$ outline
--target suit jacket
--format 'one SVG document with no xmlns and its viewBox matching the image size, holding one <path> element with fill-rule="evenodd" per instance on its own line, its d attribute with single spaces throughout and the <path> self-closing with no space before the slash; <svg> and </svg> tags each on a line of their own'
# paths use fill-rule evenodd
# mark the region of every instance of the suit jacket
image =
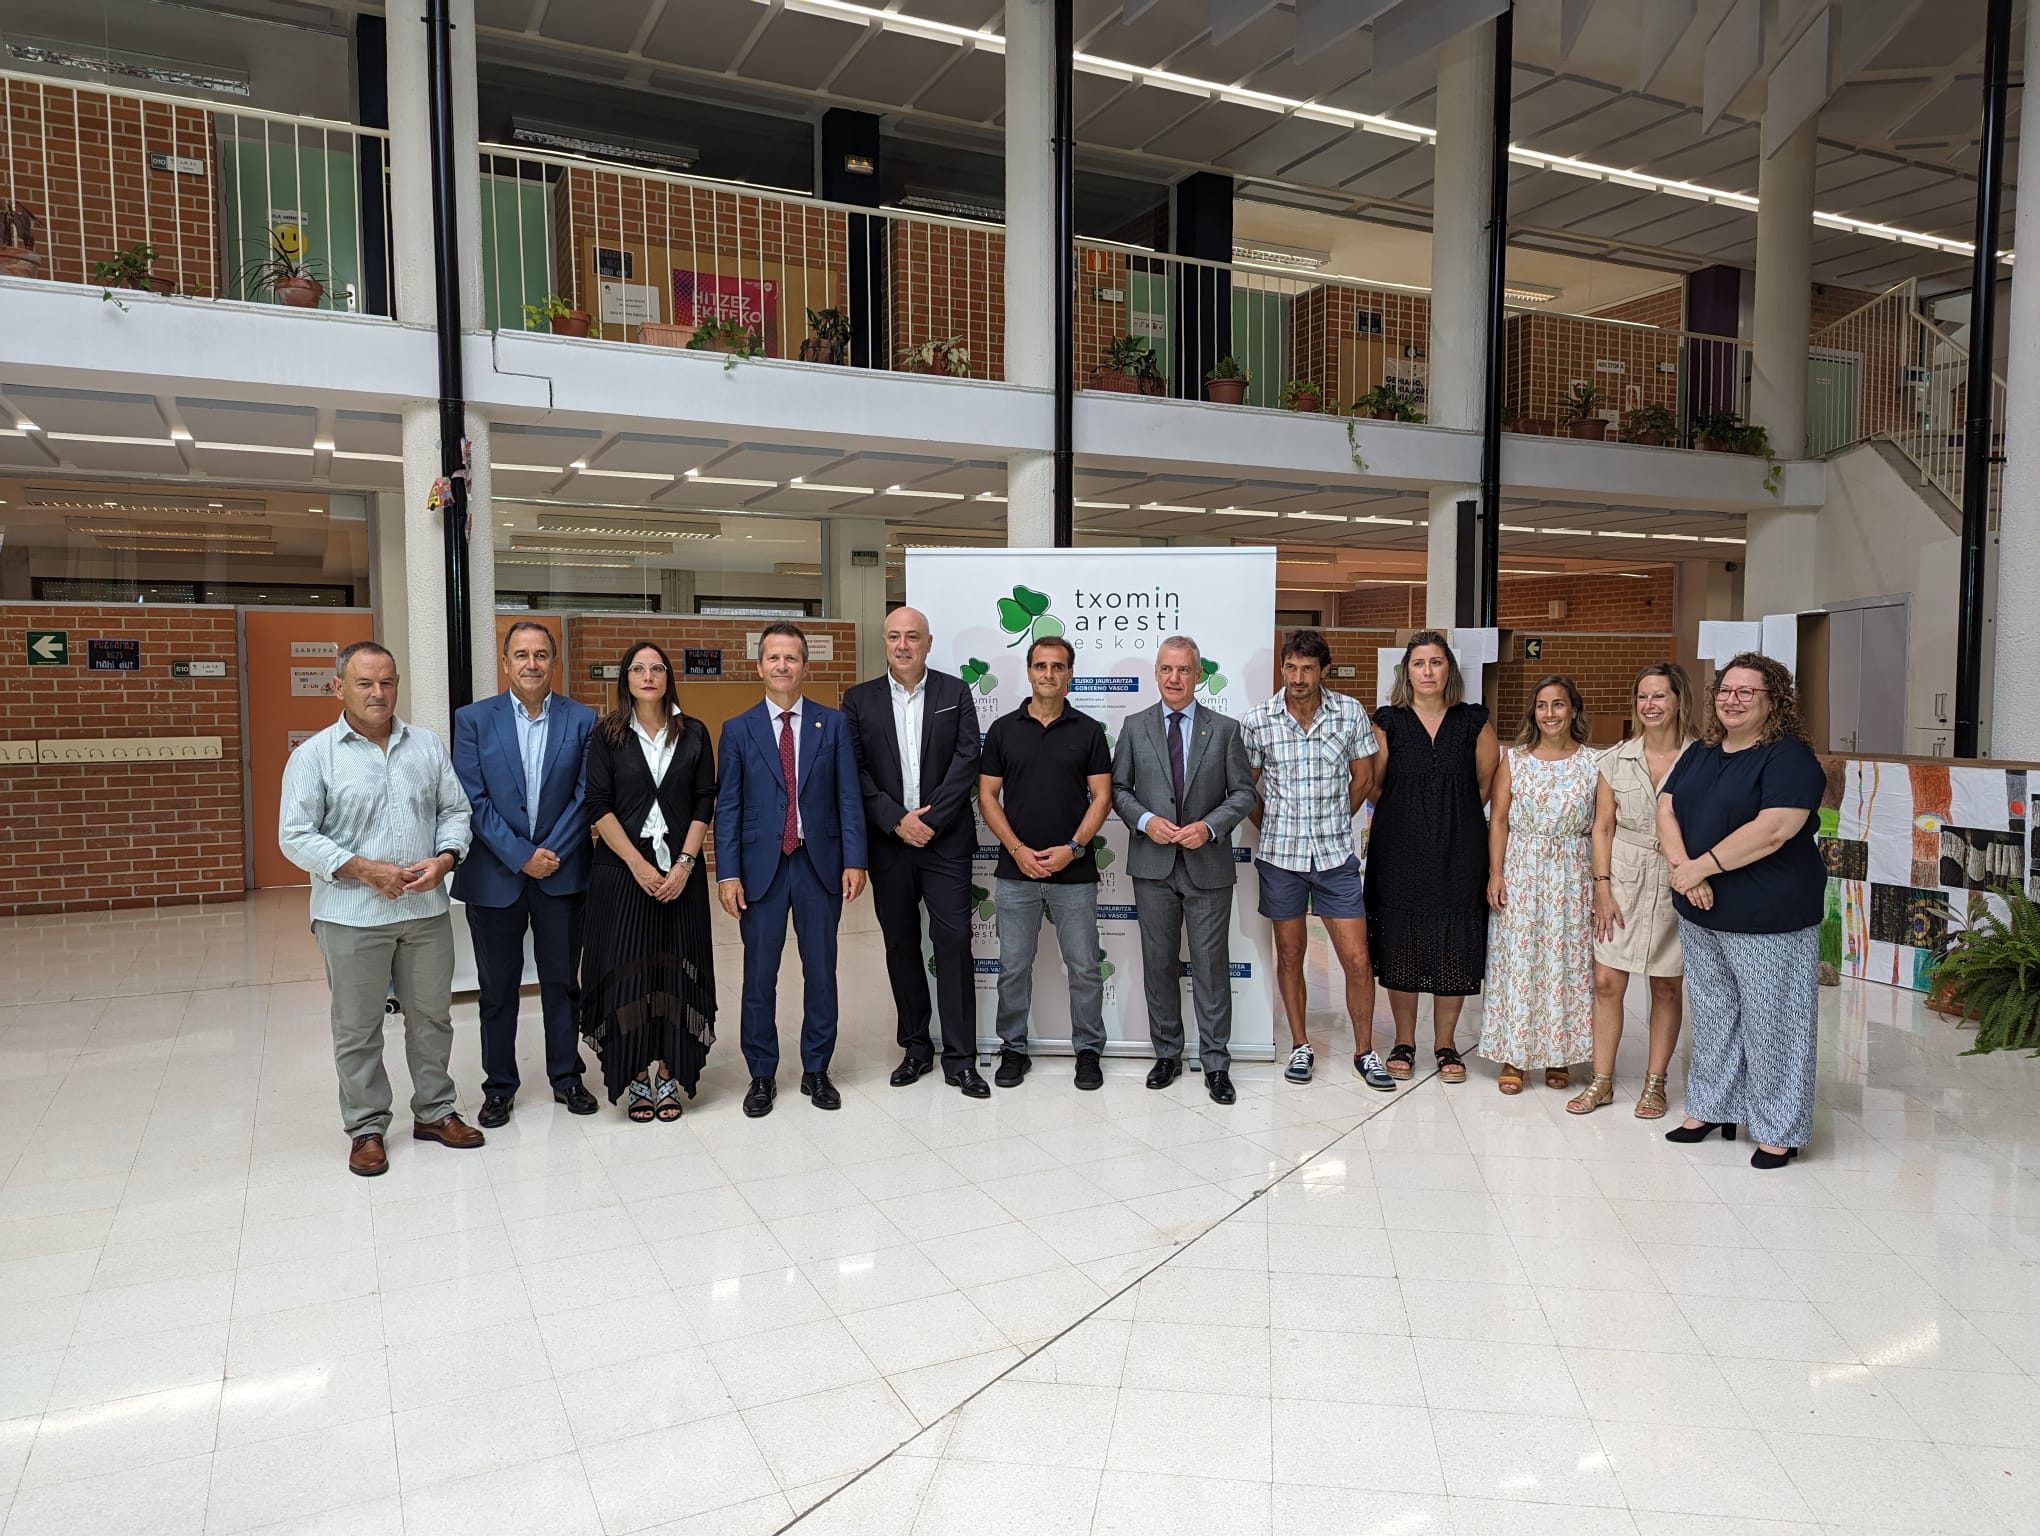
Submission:
<svg viewBox="0 0 2040 1536">
<path fill-rule="evenodd" d="M 677 856 L 693 821 L 711 822 L 716 800 L 715 763 L 708 730 L 704 721 L 683 714 L 677 718 L 680 735 L 663 777 L 655 783 L 638 735 L 630 731 L 621 745 L 611 747 L 599 729 L 589 736 L 585 775 L 587 814 L 591 826 L 613 812 L 627 836 L 636 841 L 656 799 L 668 827 L 668 847 Z M 595 849 L 596 862 L 623 863 L 605 842 Z"/>
<path fill-rule="evenodd" d="M 1167 879 L 1179 857 L 1193 883 L 1206 889 L 1231 885 L 1237 880 L 1229 834 L 1255 805 L 1256 791 L 1239 722 L 1208 707 L 1197 706 L 1185 746 L 1184 802 L 1177 816 L 1168 754 L 1165 709 L 1159 702 L 1127 718 L 1115 752 L 1113 775 L 1114 808 L 1128 827 L 1135 830 L 1142 815 L 1150 812 L 1181 823 L 1206 822 L 1214 835 L 1198 850 L 1159 845 L 1137 833 L 1130 840 L 1128 873 L 1136 879 Z"/>
<path fill-rule="evenodd" d="M 503 907 L 519 899 L 526 877 L 521 870 L 537 847 L 546 847 L 560 858 L 560 868 L 540 882 L 540 889 L 556 897 L 579 893 L 587 888 L 590 860 L 583 768 L 586 743 L 597 716 L 590 707 L 558 693 L 551 697 L 537 811 L 535 839 L 514 715 L 516 695 L 507 691 L 456 711 L 451 761 L 472 808 L 473 845 L 454 876 L 453 894 L 464 902 L 481 907 Z"/>
<path fill-rule="evenodd" d="M 718 754 L 720 772 L 714 824 L 717 880 L 741 879 L 746 899 L 760 898 L 777 873 L 788 796 L 768 705 L 763 701 L 726 722 Z M 808 856 L 824 882 L 836 882 L 845 868 L 868 869 L 865 819 L 856 756 L 849 727 L 841 713 L 807 697 L 801 706 L 803 742 L 797 750 L 796 771 L 800 815 Z"/>
<path fill-rule="evenodd" d="M 969 858 L 977 842 L 971 795 L 978 781 L 981 735 L 970 689 L 957 676 L 929 669 L 923 689 L 920 755 L 920 802 L 930 808 L 924 820 L 936 833 L 926 850 L 939 856 Z M 890 676 L 886 674 L 851 687 L 843 696 L 842 712 L 852 731 L 869 840 L 907 847 L 892 830 L 911 807 L 904 803 L 903 770 L 894 718 Z"/>
</svg>

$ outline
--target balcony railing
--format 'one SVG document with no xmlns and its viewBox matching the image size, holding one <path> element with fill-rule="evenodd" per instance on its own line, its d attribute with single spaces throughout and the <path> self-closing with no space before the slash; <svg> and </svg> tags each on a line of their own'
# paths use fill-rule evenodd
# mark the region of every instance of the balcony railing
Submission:
<svg viewBox="0 0 2040 1536">
<path fill-rule="evenodd" d="M 1601 317 L 1519 309 L 1505 319 L 1505 398 L 1513 412 L 1512 430 L 1542 434 L 1582 436 L 1660 446 L 1732 449 L 1748 445 L 1737 429 L 1746 421 L 1749 401 L 1749 343 L 1740 340 Z"/>
<path fill-rule="evenodd" d="M 268 302 L 301 302 L 310 295 L 273 284 L 255 265 L 280 253 L 303 265 L 319 285 L 316 306 L 388 315 L 393 284 L 387 222 L 390 151 L 387 132 L 348 124 L 0 71 L 0 200 L 8 205 L 10 234 L 0 231 L 0 273 L 76 283 Z M 120 269 L 110 281 L 101 275 L 108 264 Z"/>
</svg>

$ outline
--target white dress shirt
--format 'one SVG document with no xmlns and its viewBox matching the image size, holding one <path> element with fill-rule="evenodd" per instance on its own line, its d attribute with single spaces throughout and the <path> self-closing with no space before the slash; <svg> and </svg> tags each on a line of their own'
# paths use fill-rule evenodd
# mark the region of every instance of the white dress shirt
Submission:
<svg viewBox="0 0 2040 1536">
<path fill-rule="evenodd" d="M 918 683 L 910 690 L 889 673 L 888 678 L 902 777 L 902 806 L 908 813 L 919 809 L 923 803 L 921 788 L 921 748 L 928 674 L 924 671 Z"/>
<path fill-rule="evenodd" d="M 791 724 L 795 747 L 796 770 L 794 783 L 786 787 L 796 807 L 796 835 L 805 840 L 804 814 L 800 811 L 798 786 L 802 762 L 809 753 L 805 750 L 803 732 L 805 698 L 799 696 L 789 710 L 784 711 L 768 697 L 765 701 L 768 719 L 771 750 L 776 758 L 779 751 L 779 739 L 782 713 L 792 714 Z"/>
<path fill-rule="evenodd" d="M 680 731 L 672 721 L 680 712 L 671 710 L 667 726 L 654 738 L 633 711 L 632 726 L 655 786 L 661 785 L 676 752 Z M 662 874 L 670 872 L 674 860 L 668 838 L 670 829 L 656 795 L 639 835 L 652 845 L 656 864 Z"/>
</svg>

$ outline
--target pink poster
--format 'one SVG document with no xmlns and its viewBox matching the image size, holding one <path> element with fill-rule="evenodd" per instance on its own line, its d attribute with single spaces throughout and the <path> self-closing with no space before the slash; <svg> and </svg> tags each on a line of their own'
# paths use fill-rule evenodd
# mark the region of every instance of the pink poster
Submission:
<svg viewBox="0 0 2040 1536">
<path fill-rule="evenodd" d="M 776 281 L 677 269 L 672 270 L 672 280 L 675 324 L 697 324 L 709 318 L 737 321 L 759 334 L 767 355 L 777 355 L 778 294 Z"/>
</svg>

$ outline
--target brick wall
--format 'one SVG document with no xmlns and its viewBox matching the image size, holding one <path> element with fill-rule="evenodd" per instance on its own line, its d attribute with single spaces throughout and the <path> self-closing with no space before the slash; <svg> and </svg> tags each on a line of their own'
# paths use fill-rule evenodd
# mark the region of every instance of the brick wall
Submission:
<svg viewBox="0 0 2040 1536">
<path fill-rule="evenodd" d="M 1534 313 L 1508 316 L 1504 330 L 1504 400 L 1518 412 L 1518 429 L 1529 419 L 1565 420 L 1564 403 L 1576 383 L 1588 382 L 1601 394 L 1600 411 L 1625 412 L 1646 404 L 1659 404 L 1678 413 L 1680 335 L 1676 328 L 1660 329 L 1610 325 L 1571 315 Z"/>
<path fill-rule="evenodd" d="M 1670 634 L 1648 635 L 1562 632 L 1524 627 L 1504 637 L 1503 653 L 1489 676 L 1489 704 L 1497 732 L 1505 744 L 1513 737 L 1529 705 L 1532 685 L 1543 676 L 1554 673 L 1569 676 L 1579 690 L 1588 715 L 1594 744 L 1608 744 L 1620 740 L 1632 706 L 1635 674 L 1647 663 L 1676 660 L 1676 638 Z M 1535 659 L 1523 659 L 1524 639 L 1541 639 L 1542 655 Z"/>
<path fill-rule="evenodd" d="M 1684 323 L 1684 284 L 1680 282 L 1655 291 L 1637 296 L 1589 311 L 1592 316 L 1672 329 L 1681 329 Z"/>
<path fill-rule="evenodd" d="M 576 659 L 571 675 L 563 679 L 567 694 L 603 712 L 616 705 L 616 681 L 592 679 L 591 668 L 619 663 L 626 648 L 642 639 L 656 642 L 681 666 L 680 653 L 686 648 L 714 648 L 723 651 L 723 683 L 753 683 L 762 698 L 754 662 L 745 657 L 746 637 L 773 621 L 762 618 L 729 618 L 632 614 L 586 614 L 567 617 L 567 652 Z M 832 704 L 843 689 L 860 680 L 854 625 L 847 621 L 799 620 L 802 631 L 810 637 L 833 636 L 834 658 L 811 661 L 807 676 L 810 693 Z M 682 706 L 686 709 L 690 681 L 684 677 L 678 681 Z"/>
<path fill-rule="evenodd" d="M 0 766 L 0 915 L 142 907 L 242 899 L 245 893 L 241 733 L 236 660 L 222 679 L 172 679 L 171 660 L 237 657 L 234 612 L 224 607 L 3 604 L 0 612 L 0 739 L 219 735 L 223 754 L 218 761 L 90 766 Z M 134 638 L 141 642 L 140 672 L 91 672 L 84 667 L 87 639 Z M 21 634 L 30 628 L 66 631 L 73 665 L 29 667 Z"/>
<path fill-rule="evenodd" d="M 1334 668 L 1349 666 L 1357 668 L 1355 677 L 1333 679 L 1329 684 L 1334 690 L 1361 699 L 1372 710 L 1377 661 L 1376 650 L 1395 643 L 1394 629 L 1325 627 L 1320 629 L 1332 652 Z M 1281 687 L 1281 650 L 1290 629 L 1278 628 L 1275 634 L 1274 666 L 1269 693 Z"/>
<path fill-rule="evenodd" d="M 1809 327 L 1809 335 L 1816 334 L 1829 325 L 1870 303 L 1880 295 L 1874 292 L 1824 284 L 1815 284 L 1812 291 Z"/>
<path fill-rule="evenodd" d="M 1004 379 L 1003 230 L 893 221 L 888 228 L 888 319 L 891 353 L 883 361 L 893 367 L 900 351 L 929 341 L 961 337 L 969 355 L 969 377 L 996 380 Z"/>
<path fill-rule="evenodd" d="M 1669 632 L 1672 624 L 1674 573 L 1670 566 L 1645 571 L 1639 578 L 1597 571 L 1500 579 L 1498 590 L 1499 624 L 1535 633 L 1588 631 Z M 1341 625 L 1382 625 L 1394 629 L 1423 627 L 1426 588 L 1415 586 L 1358 590 L 1341 595 L 1337 612 Z M 1566 602 L 1565 616 L 1553 620 L 1548 609 L 1553 600 Z"/>
<path fill-rule="evenodd" d="M 1323 409 L 1342 413 L 1353 401 L 1388 378 L 1427 394 L 1428 368 L 1425 359 L 1405 356 L 1407 348 L 1429 349 L 1430 296 L 1329 286 L 1314 288 L 1297 296 L 1291 310 L 1291 364 L 1294 376 L 1315 381 L 1323 388 Z"/>
<path fill-rule="evenodd" d="M 0 117 L 4 117 L 4 155 L 0 155 L 0 197 L 24 205 L 37 216 L 36 241 L 44 279 L 89 283 L 93 265 L 136 243 L 148 244 L 158 255 L 153 271 L 187 295 L 213 296 L 217 291 L 218 237 L 214 179 L 218 169 L 209 111 L 76 91 L 60 84 L 14 81 L 0 85 Z M 197 158 L 206 168 L 201 176 L 149 169 L 151 153 Z"/>
<path fill-rule="evenodd" d="M 1342 627 L 1383 627 L 1393 630 L 1422 626 L 1424 585 L 1361 589 L 1341 594 L 1337 606 L 1337 621 Z"/>
</svg>

